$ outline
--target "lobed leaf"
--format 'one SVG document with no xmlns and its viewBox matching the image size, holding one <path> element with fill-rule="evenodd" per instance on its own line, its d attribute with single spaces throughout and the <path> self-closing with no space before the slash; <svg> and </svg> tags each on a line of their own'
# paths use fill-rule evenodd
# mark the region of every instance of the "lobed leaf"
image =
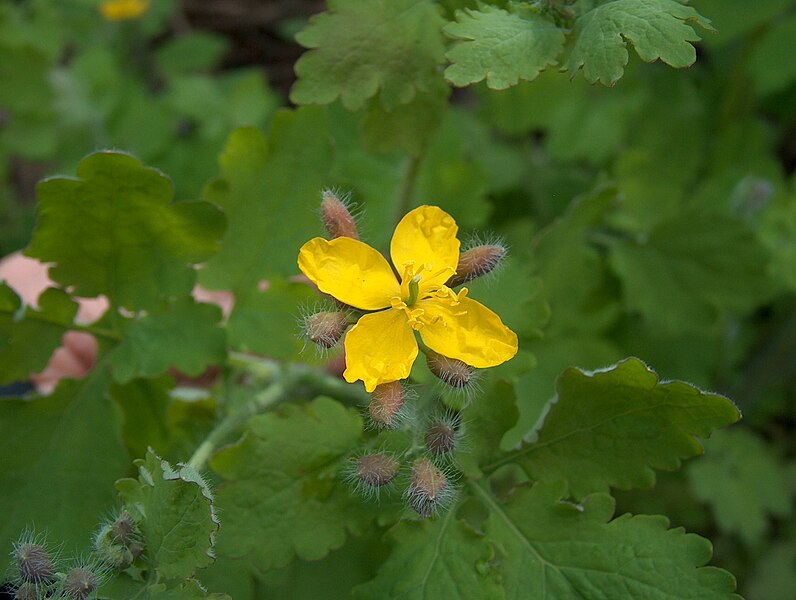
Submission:
<svg viewBox="0 0 796 600">
<path fill-rule="evenodd" d="M 532 479 L 544 481 L 565 480 L 574 497 L 581 498 L 590 493 L 606 491 L 610 488 L 651 487 L 655 481 L 654 469 L 676 470 L 680 465 L 680 460 L 702 454 L 702 447 L 696 437 L 708 437 L 713 430 L 730 424 L 740 419 L 740 413 L 729 400 L 719 395 L 704 392 L 691 385 L 679 381 L 661 382 L 656 374 L 638 359 L 629 358 L 609 368 L 591 373 L 571 368 L 561 374 L 557 383 L 557 393 L 541 426 L 524 447 L 496 463 L 519 462 Z"/>
<path fill-rule="evenodd" d="M 214 538 L 219 526 L 211 491 L 196 470 L 189 466 L 179 464 L 176 468 L 160 458 L 150 449 L 145 458 L 135 461 L 139 471 L 138 479 L 122 479 L 117 482 L 116 487 L 127 509 L 137 522 L 144 538 L 145 556 L 151 568 L 157 571 L 159 577 L 184 579 L 192 576 L 196 570 L 209 565 L 214 559 Z"/>
<path fill-rule="evenodd" d="M 583 67 L 585 78 L 592 83 L 599 81 L 606 85 L 612 85 L 621 78 L 629 58 L 626 46 L 629 41 L 643 61 L 652 62 L 659 59 L 676 69 L 689 66 L 696 61 L 696 52 L 692 43 L 701 40 L 691 25 L 696 25 L 707 30 L 713 30 L 710 21 L 701 15 L 693 8 L 672 0 L 617 0 L 600 5 L 579 17 L 575 25 L 573 46 L 565 67 L 574 74 Z"/>
<path fill-rule="evenodd" d="M 712 507 L 717 524 L 725 532 L 738 534 L 748 544 L 753 545 L 761 540 L 769 528 L 769 515 L 787 519 L 792 511 L 791 500 L 788 488 L 788 472 L 772 453 L 772 449 L 750 431 L 741 428 L 716 433 L 706 444 L 705 457 L 690 465 L 687 472 L 690 485 L 696 498 Z"/>
<path fill-rule="evenodd" d="M 745 222 L 733 217 L 703 213 L 682 212 L 654 227 L 647 238 L 617 242 L 611 246 L 610 263 L 622 279 L 626 302 L 630 308 L 638 311 L 656 327 L 668 333 L 677 333 L 706 327 L 712 324 L 719 310 L 742 314 L 757 305 L 770 293 L 771 284 L 766 271 L 769 256 Z"/>
<path fill-rule="evenodd" d="M 557 64 L 557 59 L 564 46 L 566 34 L 553 23 L 524 4 L 509 1 L 508 10 L 483 4 L 478 10 L 466 9 L 456 12 L 456 22 L 449 23 L 443 31 L 458 42 L 445 55 L 452 64 L 445 69 L 445 77 L 453 84 L 461 87 L 484 80 L 489 88 L 500 90 L 516 85 L 520 80 L 532 81 L 548 66 Z"/>
<path fill-rule="evenodd" d="M 476 493 L 490 511 L 485 526 L 485 540 L 499 549 L 499 565 L 506 599 L 578 600 L 582 598 L 670 600 L 699 598 L 703 600 L 741 600 L 734 592 L 735 580 L 727 571 L 704 566 L 711 558 L 711 542 L 694 534 L 686 534 L 681 528 L 669 529 L 666 517 L 625 514 L 613 520 L 614 500 L 606 494 L 592 494 L 578 504 L 564 501 L 566 486 L 562 483 L 538 483 L 530 487 L 524 486 L 516 489 L 506 505 L 502 505 L 481 485 L 475 486 Z"/>
<path fill-rule="evenodd" d="M 339 97 L 346 108 L 352 111 L 360 109 L 368 99 L 379 94 L 383 107 L 388 110 L 411 101 L 418 92 L 429 91 L 436 78 L 436 67 L 444 60 L 444 49 L 441 29 L 444 23 L 436 4 L 428 0 L 329 0 L 327 11 L 311 18 L 307 27 L 296 36 L 297 41 L 310 50 L 299 59 L 294 68 L 298 78 L 291 91 L 290 100 L 298 104 L 329 104 Z"/>
<path fill-rule="evenodd" d="M 76 178 L 57 177 L 45 180 L 38 187 L 38 223 L 26 255 L 56 264 L 49 271 L 50 278 L 63 285 L 72 287 L 75 295 L 84 297 L 107 296 L 112 304 L 133 310 L 150 309 L 157 306 L 161 298 L 191 293 L 196 276 L 193 266 L 215 254 L 224 228 L 224 218 L 217 208 L 206 202 L 169 203 L 173 194 L 171 182 L 159 172 L 144 165 L 134 157 L 120 152 L 104 151 L 91 154 L 79 163 Z"/>
<path fill-rule="evenodd" d="M 285 565 L 295 556 L 307 560 L 318 560 L 345 542 L 345 528 L 356 528 L 367 518 L 360 499 L 353 497 L 337 475 L 343 458 L 359 440 L 362 428 L 361 417 L 331 399 L 321 397 L 306 405 L 285 405 L 277 412 L 254 417 L 249 422 L 244 436 L 237 444 L 221 450 L 211 460 L 211 468 L 225 480 L 218 489 L 218 505 L 224 517 L 224 526 L 219 541 L 219 554 L 231 557 L 248 557 L 260 571 Z"/>
<path fill-rule="evenodd" d="M 503 599 L 499 576 L 493 563 L 494 550 L 456 519 L 453 507 L 439 518 L 428 521 L 399 523 L 389 534 L 395 543 L 393 551 L 380 568 L 375 579 L 354 589 L 354 597 L 367 600 L 387 598 L 399 600 L 428 600 L 440 598 L 455 598 L 463 600 Z"/>
</svg>

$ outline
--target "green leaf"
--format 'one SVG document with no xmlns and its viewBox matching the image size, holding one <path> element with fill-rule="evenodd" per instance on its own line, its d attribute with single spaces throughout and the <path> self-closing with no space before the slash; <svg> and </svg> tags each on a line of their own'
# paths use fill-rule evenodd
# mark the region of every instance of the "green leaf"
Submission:
<svg viewBox="0 0 796 600">
<path fill-rule="evenodd" d="M 409 102 L 396 106 L 389 110 L 385 109 L 379 98 L 370 99 L 365 117 L 362 123 L 363 143 L 367 149 L 373 152 L 389 152 L 397 148 L 404 149 L 410 156 L 420 156 L 433 136 L 438 130 L 445 116 L 448 105 L 449 88 L 440 78 L 428 91 L 420 92 Z"/>
<path fill-rule="evenodd" d="M 520 79 L 532 81 L 548 66 L 557 64 L 557 59 L 563 48 L 565 40 L 564 32 L 553 23 L 530 9 L 527 5 L 510 2 L 507 10 L 483 4 L 478 11 L 467 9 L 456 13 L 457 21 L 446 25 L 444 32 L 458 41 L 446 55 L 451 64 L 445 71 L 446 78 L 455 85 L 462 87 L 485 79 L 488 87 L 498 90 L 516 85 Z"/>
<path fill-rule="evenodd" d="M 220 60 L 229 47 L 228 39 L 217 34 L 206 31 L 195 30 L 169 40 L 157 49 L 155 60 L 158 69 L 168 78 L 181 74 L 199 71 L 207 71 L 213 68 Z"/>
<path fill-rule="evenodd" d="M 468 476 L 474 478 L 481 476 L 479 466 L 492 462 L 499 454 L 499 441 L 506 432 L 514 426 L 518 418 L 517 396 L 514 386 L 504 381 L 497 380 L 469 404 L 461 414 L 465 427 L 464 448 L 456 457 L 457 463 Z"/>
<path fill-rule="evenodd" d="M 606 494 L 590 494 L 579 505 L 564 501 L 566 490 L 564 483 L 540 483 L 515 489 L 507 505 L 500 505 L 491 493 L 479 484 L 473 486 L 490 513 L 485 526 L 486 540 L 500 549 L 499 562 L 506 599 L 577 600 L 584 598 L 609 598 L 613 600 L 669 600 L 698 598 L 702 600 L 741 600 L 734 592 L 735 580 L 728 572 L 712 567 L 702 567 L 711 559 L 711 546 L 708 540 L 679 529 L 669 529 L 666 517 L 626 514 L 613 520 L 614 500 Z"/>
<path fill-rule="evenodd" d="M 734 429 L 716 433 L 705 445 L 705 456 L 689 466 L 687 471 L 691 488 L 698 499 L 711 505 L 718 525 L 725 532 L 738 534 L 750 546 L 760 541 L 769 529 L 769 515 L 787 519 L 791 511 L 791 500 L 788 491 L 788 473 L 773 454 L 771 448 L 759 437 L 747 430 Z"/>
<path fill-rule="evenodd" d="M 193 578 L 177 583 L 168 585 L 164 583 L 151 584 L 147 582 L 133 579 L 127 573 L 121 572 L 101 587 L 98 592 L 100 598 L 106 598 L 114 600 L 125 598 L 140 600 L 232 600 L 227 594 L 212 593 L 208 594 L 200 582 Z"/>
<path fill-rule="evenodd" d="M 317 560 L 344 543 L 346 528 L 358 528 L 366 516 L 359 499 L 354 497 L 342 483 L 338 473 L 343 458 L 357 442 L 361 434 L 362 423 L 358 414 L 327 398 L 319 398 L 306 405 L 284 405 L 279 412 L 255 417 L 249 421 L 244 438 L 236 444 L 221 450 L 210 462 L 212 469 L 226 480 L 218 489 L 218 503 L 225 522 L 219 540 L 219 554 L 232 557 L 248 556 L 259 571 L 285 565 L 296 555 L 304 560 Z"/>
<path fill-rule="evenodd" d="M 782 18 L 777 20 L 772 28 L 762 40 L 756 44 L 751 54 L 749 67 L 750 73 L 755 81 L 759 93 L 763 95 L 771 94 L 783 89 L 796 80 L 796 66 L 793 61 L 781 61 L 781 57 L 790 55 L 794 49 L 793 41 L 796 36 L 796 15 L 789 18 Z"/>
<path fill-rule="evenodd" d="M 298 42 L 311 50 L 303 55 L 295 65 L 298 79 L 291 91 L 291 100 L 298 104 L 329 104 L 339 97 L 348 110 L 355 111 L 362 107 L 366 100 L 379 93 L 382 104 L 386 110 L 411 101 L 417 93 L 430 90 L 437 77 L 436 68 L 444 59 L 442 28 L 444 22 L 436 5 L 428 0 L 330 0 L 327 11 L 311 18 L 307 27 L 296 36 Z"/>
<path fill-rule="evenodd" d="M 303 283 L 292 282 L 271 278 L 266 291 L 255 288 L 241 294 L 236 295 L 235 306 L 227 325 L 230 344 L 241 351 L 267 354 L 273 357 L 292 359 L 297 358 L 307 340 L 300 340 L 300 316 L 302 309 L 317 301 L 317 295 L 311 287 Z"/>
<path fill-rule="evenodd" d="M 692 24 L 713 32 L 710 21 L 698 13 L 694 8 L 685 6 L 674 0 L 616 0 L 601 5 L 583 15 L 576 21 L 574 44 L 566 65 L 573 75 L 582 67 L 586 79 L 592 83 L 599 81 L 606 85 L 612 85 L 622 76 L 629 57 L 626 46 L 629 41 L 643 61 L 652 62 L 658 59 L 675 68 L 690 66 L 696 59 L 696 51 L 691 43 L 702 39 L 695 33 Z"/>
<path fill-rule="evenodd" d="M 699 212 L 683 212 L 657 225 L 646 238 L 612 243 L 610 263 L 621 278 L 628 307 L 638 311 L 654 325 L 664 332 L 672 334 L 709 326 L 714 322 L 718 311 L 741 314 L 755 307 L 770 293 L 771 287 L 766 271 L 769 260 L 767 253 L 745 223 L 733 217 Z"/>
<path fill-rule="evenodd" d="M 113 504 L 113 482 L 128 473 L 129 461 L 120 438 L 115 410 L 105 397 L 108 377 L 106 368 L 97 367 L 85 380 L 63 380 L 50 396 L 25 400 L 0 398 L 0 496 L 0 539 L 5 543 L 16 538 L 27 528 L 34 525 L 47 530 L 49 540 L 64 542 L 68 547 L 85 549 L 98 520 Z M 9 552 L 4 548 L 0 553 L 0 572 L 5 572 Z"/>
<path fill-rule="evenodd" d="M 149 450 L 145 458 L 134 461 L 139 471 L 139 479 L 122 479 L 115 484 L 127 509 L 137 522 L 144 538 L 145 556 L 151 569 L 156 570 L 160 578 L 186 578 L 192 576 L 196 570 L 209 565 L 214 559 L 214 538 L 218 525 L 212 494 L 207 485 L 196 470 L 186 465 L 178 465 L 176 469 Z"/>
<path fill-rule="evenodd" d="M 123 385 L 117 383 L 110 385 L 109 394 L 119 407 L 122 414 L 122 436 L 131 456 L 144 456 L 150 446 L 157 452 L 163 455 L 170 451 L 173 443 L 172 436 L 167 424 L 167 412 L 169 401 L 169 393 L 174 386 L 174 381 L 170 376 L 165 375 L 157 379 L 135 379 Z"/>
<path fill-rule="evenodd" d="M 541 426 L 526 445 L 492 465 L 518 461 L 532 479 L 544 481 L 566 480 L 575 498 L 581 498 L 590 493 L 606 491 L 611 487 L 626 489 L 633 487 L 649 488 L 655 481 L 654 469 L 675 470 L 680 466 L 681 460 L 702 454 L 702 446 L 695 436 L 706 437 L 715 429 L 731 424 L 739 419 L 740 413 L 729 400 L 721 396 L 704 392 L 686 383 L 675 381 L 662 383 L 656 374 L 638 359 L 629 358 L 608 369 L 588 373 L 572 367 L 561 374 L 557 383 L 557 393 Z"/>
<path fill-rule="evenodd" d="M 61 338 L 68 329 L 77 312 L 77 304 L 62 290 L 51 287 L 42 293 L 37 302 L 40 308 L 36 309 L 22 304 L 14 290 L 4 282 L 0 282 L 0 384 L 6 384 L 18 381 L 27 381 L 30 374 L 43 370 L 54 350 L 61 345 Z"/>
<path fill-rule="evenodd" d="M 110 360 L 115 380 L 124 383 L 136 377 L 157 377 L 172 367 L 189 376 L 199 376 L 208 365 L 223 363 L 226 356 L 226 342 L 225 331 L 218 326 L 222 313 L 220 308 L 214 304 L 198 303 L 187 297 L 170 304 L 167 312 L 155 312 L 134 320 L 124 327 L 122 340 L 112 351 Z"/>
<path fill-rule="evenodd" d="M 433 520 L 400 523 L 389 533 L 395 544 L 392 553 L 381 567 L 375 579 L 354 589 L 354 597 L 363 599 L 428 600 L 442 598 L 454 598 L 465 600 L 499 599 L 504 597 L 499 578 L 492 563 L 494 551 L 455 518 L 455 509 L 450 509 L 442 516 Z"/>
<path fill-rule="evenodd" d="M 261 281 L 277 274 L 288 276 L 298 272 L 296 264 L 298 249 L 303 242 L 320 233 L 321 228 L 316 209 L 320 191 L 327 185 L 332 156 L 326 111 L 317 107 L 306 107 L 293 111 L 282 110 L 275 115 L 267 138 L 256 128 L 241 128 L 232 133 L 220 158 L 221 178 L 208 187 L 206 195 L 224 209 L 229 224 L 222 249 L 199 273 L 202 284 L 213 289 L 225 289 L 244 295 L 252 293 Z"/>
<path fill-rule="evenodd" d="M 194 265 L 205 260 L 217 251 L 225 220 L 218 210 L 207 202 L 170 203 L 173 188 L 167 178 L 127 154 L 106 151 L 95 153 L 82 160 L 77 170 L 77 178 L 51 178 L 39 185 L 38 221 L 33 240 L 25 253 L 46 262 L 57 263 L 48 272 L 51 278 L 65 286 L 73 286 L 75 295 L 89 297 L 106 295 L 112 303 L 132 310 L 149 309 L 156 306 L 160 298 L 190 293 L 195 281 Z"/>
</svg>

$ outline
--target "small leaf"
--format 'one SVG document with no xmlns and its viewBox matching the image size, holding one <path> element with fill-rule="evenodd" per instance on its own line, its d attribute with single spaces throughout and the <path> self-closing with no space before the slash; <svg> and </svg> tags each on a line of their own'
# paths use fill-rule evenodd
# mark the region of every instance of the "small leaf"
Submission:
<svg viewBox="0 0 796 600">
<path fill-rule="evenodd" d="M 657 375 L 638 359 L 629 358 L 608 369 L 589 373 L 572 368 L 563 372 L 557 381 L 557 394 L 543 423 L 531 443 L 502 459 L 499 463 L 518 461 L 532 479 L 544 481 L 566 480 L 574 497 L 581 498 L 590 493 L 606 491 L 611 487 L 626 489 L 632 487 L 648 488 L 655 483 L 654 469 L 676 470 L 682 459 L 702 454 L 702 447 L 696 437 L 708 437 L 713 430 L 736 422 L 741 414 L 727 398 L 705 392 L 680 381 L 660 382 Z"/>
<path fill-rule="evenodd" d="M 361 436 L 362 423 L 358 414 L 327 398 L 319 398 L 306 405 L 286 405 L 278 412 L 251 418 L 242 441 L 220 451 L 211 461 L 212 469 L 225 479 L 218 491 L 218 504 L 225 520 L 219 541 L 219 553 L 231 557 L 250 556 L 254 565 L 261 570 L 285 565 L 296 555 L 305 560 L 318 560 L 345 542 L 345 529 L 358 527 L 367 517 L 360 500 L 352 496 L 338 475 L 341 461 Z"/>
<path fill-rule="evenodd" d="M 411 101 L 417 93 L 430 90 L 437 77 L 436 68 L 444 59 L 442 28 L 444 21 L 436 4 L 427 0 L 330 0 L 328 11 L 312 17 L 306 28 L 296 36 L 297 41 L 310 50 L 301 57 L 294 67 L 298 77 L 289 97 L 296 104 L 329 104 L 339 97 L 348 110 L 355 111 L 362 107 L 367 99 L 379 94 L 383 107 L 388 110 Z"/>
<path fill-rule="evenodd" d="M 135 460 L 139 470 L 139 479 L 123 479 L 117 482 L 116 486 L 127 509 L 137 522 L 144 538 L 145 557 L 151 568 L 165 578 L 186 578 L 192 576 L 196 570 L 209 565 L 214 559 L 214 537 L 218 527 L 212 494 L 201 476 L 191 467 L 184 465 L 173 467 L 150 450 L 145 459 Z"/>
<path fill-rule="evenodd" d="M 222 313 L 220 308 L 214 304 L 198 303 L 186 297 L 170 304 L 167 312 L 154 312 L 132 321 L 125 327 L 121 341 L 111 354 L 111 364 L 116 382 L 124 383 L 136 377 L 157 377 L 172 366 L 188 376 L 199 376 L 207 366 L 223 362 L 226 356 L 226 340 L 224 330 L 218 326 Z"/>
<path fill-rule="evenodd" d="M 606 494 L 591 494 L 578 505 L 564 501 L 565 487 L 562 483 L 541 483 L 520 487 L 511 496 L 508 504 L 501 506 L 485 487 L 477 486 L 478 496 L 490 511 L 485 527 L 486 539 L 500 549 L 499 563 L 506 599 L 577 600 L 584 598 L 609 598 L 613 600 L 685 600 L 695 598 L 702 600 L 741 600 L 734 592 L 735 580 L 728 572 L 712 567 L 702 567 L 712 558 L 710 541 L 693 534 L 686 534 L 681 528 L 669 530 L 666 517 L 626 514 L 610 521 L 614 511 L 614 500 Z"/>
<path fill-rule="evenodd" d="M 173 192 L 171 182 L 160 173 L 127 154 L 106 151 L 91 154 L 79 163 L 76 178 L 51 178 L 39 184 L 38 223 L 26 255 L 56 264 L 49 271 L 49 277 L 65 286 L 73 286 L 75 295 L 89 297 L 104 295 L 114 304 L 133 310 L 154 308 L 163 297 L 190 293 L 196 277 L 193 265 L 203 261 L 216 252 L 224 227 L 223 214 L 207 202 L 170 203 Z"/>
<path fill-rule="evenodd" d="M 418 522 L 402 522 L 392 530 L 390 536 L 396 544 L 393 551 L 381 567 L 375 579 L 354 589 L 354 597 L 366 600 L 374 600 L 387 598 L 399 600 L 434 600 L 442 598 L 454 598 L 465 600 L 499 599 L 504 597 L 493 561 L 493 550 L 455 518 L 455 510 L 451 508 L 439 518 Z"/>
<path fill-rule="evenodd" d="M 27 381 L 31 373 L 38 372 L 45 368 L 54 350 L 61 345 L 61 338 L 69 328 L 77 312 L 77 304 L 61 289 L 51 288 L 44 291 L 38 300 L 39 309 L 23 306 L 15 291 L 4 282 L 0 282 L 0 384 Z"/>
<path fill-rule="evenodd" d="M 629 41 L 643 61 L 652 62 L 658 59 L 675 68 L 690 66 L 696 59 L 696 52 L 692 43 L 700 40 L 692 25 L 713 31 L 710 21 L 702 16 L 692 7 L 685 6 L 674 0 L 615 0 L 601 5 L 583 15 L 576 21 L 574 45 L 565 68 L 575 74 L 582 66 L 586 80 L 592 83 L 599 81 L 606 85 L 612 85 L 622 76 L 629 57 L 626 46 Z"/>
<path fill-rule="evenodd" d="M 467 9 L 456 12 L 457 21 L 447 25 L 444 30 L 450 37 L 459 40 L 446 55 L 452 64 L 445 71 L 446 78 L 455 85 L 462 87 L 485 79 L 488 87 L 498 90 L 516 85 L 521 80 L 532 81 L 548 66 L 557 64 L 557 59 L 564 47 L 565 35 L 555 24 L 521 4 L 510 2 L 508 11 L 484 4 L 478 11 Z"/>
<path fill-rule="evenodd" d="M 716 432 L 705 444 L 705 456 L 689 466 L 687 471 L 690 484 L 695 496 L 712 507 L 717 523 L 722 530 L 728 533 L 738 533 L 745 542 L 751 545 L 761 540 L 769 528 L 768 515 L 787 518 L 791 512 L 791 503 L 788 491 L 788 473 L 772 453 L 771 448 L 750 431 L 741 429 Z"/>
</svg>

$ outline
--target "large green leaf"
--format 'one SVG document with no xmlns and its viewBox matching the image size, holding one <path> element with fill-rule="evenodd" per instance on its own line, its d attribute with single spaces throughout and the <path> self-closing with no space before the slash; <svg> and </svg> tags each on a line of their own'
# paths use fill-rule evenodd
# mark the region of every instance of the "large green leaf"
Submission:
<svg viewBox="0 0 796 600">
<path fill-rule="evenodd" d="M 710 326 L 716 318 L 717 312 L 744 313 L 759 304 L 771 292 L 771 284 L 766 272 L 769 256 L 746 223 L 733 217 L 696 212 L 682 212 L 656 226 L 646 238 L 613 243 L 611 247 L 611 264 L 622 279 L 626 302 L 629 308 L 640 312 L 653 325 L 667 333 L 677 333 Z"/>
<path fill-rule="evenodd" d="M 581 16 L 575 24 L 575 41 L 566 66 L 573 74 L 582 67 L 586 79 L 592 83 L 599 81 L 606 85 L 612 85 L 622 76 L 629 57 L 626 44 L 631 43 L 642 60 L 649 62 L 659 59 L 673 67 L 680 68 L 694 64 L 697 52 L 691 43 L 701 40 L 691 25 L 696 25 L 704 29 L 713 30 L 709 20 L 701 16 L 694 8 L 685 6 L 674 0 L 616 0 L 601 5 Z"/>
<path fill-rule="evenodd" d="M 66 286 L 72 286 L 75 295 L 91 297 L 105 295 L 115 304 L 134 310 L 149 309 L 157 305 L 160 298 L 190 293 L 196 277 L 193 265 L 205 260 L 216 252 L 224 227 L 224 220 L 218 209 L 205 202 L 170 203 L 173 194 L 171 182 L 157 171 L 147 167 L 130 155 L 106 151 L 92 154 L 80 162 L 76 178 L 59 177 L 46 180 L 38 186 L 38 220 L 32 243 L 26 251 L 27 255 L 55 264 L 50 270 L 50 278 Z"/>
<path fill-rule="evenodd" d="M 564 47 L 565 35 L 553 22 L 534 12 L 525 4 L 508 2 L 509 11 L 483 4 L 478 11 L 467 9 L 457 12 L 457 20 L 445 27 L 444 32 L 458 41 L 446 55 L 452 64 L 445 71 L 446 78 L 456 86 L 464 86 L 484 80 L 491 89 L 504 89 L 517 84 L 520 79 L 532 81 L 548 66 L 557 64 L 557 59 Z"/>
<path fill-rule="evenodd" d="M 306 405 L 285 405 L 280 411 L 250 419 L 243 440 L 215 454 L 210 463 L 214 471 L 226 480 L 218 489 L 218 506 L 223 519 L 223 527 L 219 537 L 219 554 L 232 557 L 250 556 L 254 565 L 261 570 L 285 565 L 296 555 L 305 560 L 317 560 L 344 543 L 346 528 L 358 529 L 367 517 L 359 499 L 355 498 L 343 484 L 338 472 L 343 458 L 356 444 L 361 434 L 362 423 L 358 414 L 327 398 L 319 398 Z"/>
<path fill-rule="evenodd" d="M 613 520 L 614 500 L 606 494 L 590 494 L 579 505 L 564 501 L 566 489 L 563 483 L 538 483 L 531 487 L 521 487 L 515 490 L 506 506 L 499 504 L 493 495 L 481 484 L 474 486 L 477 494 L 490 511 L 485 527 L 486 540 L 500 549 L 499 560 L 505 596 L 490 596 L 516 600 L 531 598 L 542 600 L 579 600 L 586 598 L 613 600 L 684 600 L 698 598 L 702 600 L 741 600 L 734 592 L 735 581 L 729 573 L 713 567 L 703 567 L 711 558 L 711 545 L 707 540 L 679 529 L 668 529 L 668 520 L 661 516 L 625 515 Z"/>
<path fill-rule="evenodd" d="M 493 564 L 494 550 L 455 518 L 455 510 L 450 509 L 443 516 L 431 521 L 401 523 L 392 530 L 391 537 L 395 543 L 393 552 L 381 567 L 375 579 L 355 589 L 355 597 L 370 600 L 377 600 L 387 598 L 399 600 L 430 600 L 440 598 L 454 598 L 465 600 L 497 599 L 503 597 L 500 580 Z"/>
<path fill-rule="evenodd" d="M 499 459 L 493 466 L 518 461 L 532 479 L 545 481 L 566 480 L 574 497 L 581 498 L 592 492 L 606 491 L 610 488 L 651 487 L 655 481 L 654 469 L 674 470 L 680 466 L 680 460 L 702 454 L 702 446 L 695 436 L 708 437 L 713 430 L 736 422 L 741 417 L 735 406 L 724 397 L 704 392 L 680 381 L 661 382 L 656 374 L 638 359 L 629 358 L 608 369 L 588 373 L 571 367 L 558 378 L 557 394 L 540 426 L 524 447 Z"/>
<path fill-rule="evenodd" d="M 291 91 L 291 101 L 300 104 L 329 104 L 339 97 L 346 108 L 357 111 L 370 98 L 379 93 L 382 105 L 387 109 L 410 102 L 418 92 L 428 91 L 436 79 L 436 67 L 444 60 L 444 48 L 441 30 L 444 22 L 436 5 L 428 0 L 329 0 L 328 11 L 313 17 L 307 27 L 297 35 L 297 41 L 310 50 L 295 65 L 298 80 Z"/>
<path fill-rule="evenodd" d="M 51 396 L 26 400 L 0 399 L 0 515 L 0 539 L 4 545 L 0 553 L 0 572 L 4 572 L 10 549 L 7 545 L 27 528 L 33 526 L 47 530 L 48 538 L 55 543 L 64 542 L 70 548 L 87 546 L 98 521 L 113 505 L 113 482 L 126 474 L 129 468 L 128 458 L 120 438 L 116 412 L 105 396 L 108 379 L 107 369 L 97 368 L 88 378 L 79 381 L 63 380 Z"/>
<path fill-rule="evenodd" d="M 222 249 L 200 272 L 200 280 L 207 287 L 248 294 L 257 288 L 260 281 L 276 274 L 289 275 L 297 273 L 296 259 L 301 243 L 322 232 L 316 208 L 321 190 L 328 184 L 328 171 L 331 166 L 332 153 L 326 111 L 318 107 L 306 107 L 293 111 L 281 111 L 275 116 L 267 137 L 255 128 L 240 128 L 232 133 L 220 158 L 221 178 L 207 188 L 207 196 L 224 209 L 229 224 Z"/>
<path fill-rule="evenodd" d="M 150 569 L 157 572 L 159 577 L 183 579 L 192 576 L 196 570 L 211 564 L 214 558 L 214 537 L 219 525 L 215 512 L 212 493 L 198 473 L 191 467 L 184 465 L 174 467 L 150 450 L 145 458 L 135 461 L 139 471 L 139 479 L 123 479 L 117 482 L 116 486 L 127 509 L 137 522 L 142 534 L 146 560 Z"/>
</svg>

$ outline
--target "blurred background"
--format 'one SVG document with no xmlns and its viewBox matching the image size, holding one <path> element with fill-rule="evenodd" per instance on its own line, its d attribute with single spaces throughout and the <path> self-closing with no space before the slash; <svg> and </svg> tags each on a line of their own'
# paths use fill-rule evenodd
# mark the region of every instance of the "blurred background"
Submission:
<svg viewBox="0 0 796 600">
<path fill-rule="evenodd" d="M 733 397 L 745 414 L 744 423 L 707 441 L 707 455 L 673 474 L 661 473 L 654 491 L 618 493 L 619 511 L 659 513 L 715 542 L 715 563 L 738 576 L 741 593 L 751 600 L 796 599 L 796 525 L 792 520 L 796 490 L 796 142 L 796 3 L 785 0 L 694 0 L 690 3 L 713 22 L 718 31 L 699 43 L 697 65 L 680 71 L 632 58 L 625 76 L 611 89 L 549 70 L 536 80 L 499 92 L 478 86 L 452 92 L 451 105 L 426 153 L 419 187 L 445 207 L 455 205 L 463 227 L 489 227 L 505 237 L 513 248 L 515 286 L 540 286 L 533 320 L 542 333 L 527 349 L 535 354 L 538 365 L 518 382 L 526 401 L 514 443 L 535 420 L 539 401 L 551 397 L 555 375 L 567 366 L 597 367 L 631 354 L 642 357 L 665 378 L 680 378 Z M 243 124 L 267 129 L 276 110 L 288 104 L 294 64 L 303 51 L 293 37 L 326 3 L 306 0 L 151 0 L 126 15 L 104 13 L 96 0 L 0 0 L 0 257 L 25 247 L 33 231 L 36 181 L 53 174 L 73 174 L 80 158 L 99 147 L 125 149 L 173 178 L 177 200 L 197 198 L 218 171 L 217 159 L 231 130 Z M 666 226 L 696 207 L 704 218 L 746 230 L 735 245 L 712 248 L 710 239 L 676 251 L 702 253 L 725 274 L 718 299 L 693 287 L 673 306 L 649 292 L 656 284 L 670 285 L 663 272 L 641 277 L 615 245 L 630 230 L 642 242 L 652 235 L 664 239 Z M 407 157 L 399 150 L 352 149 L 361 117 L 331 105 L 336 154 L 330 184 L 353 192 L 355 201 L 378 213 L 379 178 Z M 295 565 L 266 577 L 266 588 L 281 598 L 303 598 L 301 587 L 358 551 L 348 547 L 320 563 Z M 574 216 L 571 201 L 602 186 L 616 186 L 625 201 L 620 212 Z M 471 2 L 449 0 L 440 3 L 448 13 Z M 700 272 L 683 275 L 698 284 Z"/>
</svg>

